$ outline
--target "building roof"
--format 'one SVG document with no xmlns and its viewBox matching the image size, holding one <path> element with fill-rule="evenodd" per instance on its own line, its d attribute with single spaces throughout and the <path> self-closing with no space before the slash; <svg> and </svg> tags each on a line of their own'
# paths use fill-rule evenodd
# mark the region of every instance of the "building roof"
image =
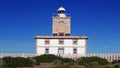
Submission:
<svg viewBox="0 0 120 68">
<path fill-rule="evenodd" d="M 88 37 L 86 36 L 35 36 L 35 39 L 88 39 Z"/>
</svg>

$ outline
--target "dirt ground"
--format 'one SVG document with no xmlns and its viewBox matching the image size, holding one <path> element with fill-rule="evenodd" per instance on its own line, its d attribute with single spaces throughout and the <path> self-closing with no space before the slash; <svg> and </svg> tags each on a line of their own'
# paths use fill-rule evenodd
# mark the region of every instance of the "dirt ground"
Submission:
<svg viewBox="0 0 120 68">
<path fill-rule="evenodd" d="M 16 67 L 19 68 L 53 68 L 54 66 L 54 64 L 50 63 L 41 63 L 40 65 L 36 65 L 33 67 Z"/>
<path fill-rule="evenodd" d="M 21 67 L 24 68 L 53 68 L 55 65 L 52 63 L 42 63 L 39 65 L 37 65 L 33 67 Z M 70 67 L 75 68 L 84 68 L 84 66 L 77 65 L 73 65 Z M 22 68 L 20 67 L 19 67 L 17 68 Z"/>
<path fill-rule="evenodd" d="M 38 66 L 33 67 L 36 68 L 53 68 L 54 66 L 54 64 L 50 63 L 42 63 Z"/>
<path fill-rule="evenodd" d="M 55 65 L 52 63 L 42 63 L 39 65 L 37 65 L 33 67 L 16 67 L 19 68 L 53 68 Z M 76 65 L 71 65 L 71 68 L 85 68 L 85 66 L 81 65 L 74 64 Z M 104 65 L 107 66 L 115 66 L 113 65 Z M 100 66 L 100 68 L 104 67 L 105 66 Z M 119 65 L 120 67 L 120 64 L 116 64 Z"/>
</svg>

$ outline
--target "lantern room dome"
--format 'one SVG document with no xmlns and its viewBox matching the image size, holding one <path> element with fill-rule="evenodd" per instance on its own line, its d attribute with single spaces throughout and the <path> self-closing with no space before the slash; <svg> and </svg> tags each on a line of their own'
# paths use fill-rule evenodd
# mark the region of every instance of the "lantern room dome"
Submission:
<svg viewBox="0 0 120 68">
<path fill-rule="evenodd" d="M 60 11 L 65 11 L 65 8 L 61 7 L 57 10 Z"/>
</svg>

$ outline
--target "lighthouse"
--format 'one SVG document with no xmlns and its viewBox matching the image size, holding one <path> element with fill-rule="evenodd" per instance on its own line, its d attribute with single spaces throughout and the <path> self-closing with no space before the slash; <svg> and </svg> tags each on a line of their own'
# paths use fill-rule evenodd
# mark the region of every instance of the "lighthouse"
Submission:
<svg viewBox="0 0 120 68">
<path fill-rule="evenodd" d="M 71 33 L 71 18 L 70 16 L 66 14 L 66 9 L 64 7 L 60 7 L 59 9 L 58 7 L 57 14 L 58 15 L 53 15 L 52 18 L 52 35 L 50 36 L 35 36 L 36 44 L 36 55 L 50 54 L 59 55 L 63 57 L 67 57 L 65 58 L 71 57 L 73 58 L 86 56 L 87 50 L 87 43 L 88 37 L 86 36 L 72 36 Z"/>
</svg>

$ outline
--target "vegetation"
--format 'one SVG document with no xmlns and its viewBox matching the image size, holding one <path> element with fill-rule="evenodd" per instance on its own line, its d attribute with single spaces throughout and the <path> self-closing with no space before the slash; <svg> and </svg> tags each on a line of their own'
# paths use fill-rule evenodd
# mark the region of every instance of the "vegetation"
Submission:
<svg viewBox="0 0 120 68">
<path fill-rule="evenodd" d="M 113 59 L 112 64 L 115 64 L 120 63 L 120 60 L 114 60 Z"/>
<path fill-rule="evenodd" d="M 62 62 L 67 63 L 69 63 L 74 60 L 71 59 L 69 58 L 61 58 Z"/>
<path fill-rule="evenodd" d="M 16 57 L 4 57 L 3 59 L 4 63 L 3 66 L 6 67 L 10 67 L 8 68 L 12 67 L 10 68 L 23 67 L 29 67 L 33 66 L 33 61 L 30 60 L 30 58 Z"/>
<path fill-rule="evenodd" d="M 36 59 L 36 62 L 39 63 L 50 63 L 57 59 L 58 57 L 54 55 L 50 54 L 45 54 L 43 55 L 37 56 L 33 59 Z"/>
<path fill-rule="evenodd" d="M 4 65 L 0 66 L 0 68 L 9 68 L 24 67 L 33 67 L 34 65 L 38 65 L 38 66 L 43 63 L 53 63 L 54 65 L 54 67 L 52 68 L 120 68 L 120 60 L 116 61 L 114 60 L 110 65 L 109 62 L 107 60 L 99 57 L 83 57 L 76 60 L 73 60 L 69 58 L 63 58 L 50 54 L 45 54 L 43 55 L 30 58 L 16 57 L 6 57 L 2 58 L 3 64 Z"/>
<path fill-rule="evenodd" d="M 54 60 L 58 60 L 62 62 L 60 63 L 64 62 L 62 63 L 68 63 L 73 60 L 69 59 L 70 58 L 63 58 L 50 54 L 45 54 L 43 55 L 42 55 L 34 57 L 35 60 L 36 58 L 36 62 L 41 63 L 50 63 L 56 61 Z"/>
<path fill-rule="evenodd" d="M 106 59 L 98 57 L 83 57 L 78 59 L 78 63 L 82 65 L 89 65 L 93 64 L 92 65 L 96 64 L 99 65 L 97 64 L 102 65 L 106 65 L 110 63 L 106 60 Z"/>
<path fill-rule="evenodd" d="M 55 65 L 60 65 L 64 63 L 61 61 L 62 60 L 57 59 L 53 62 Z"/>
</svg>

